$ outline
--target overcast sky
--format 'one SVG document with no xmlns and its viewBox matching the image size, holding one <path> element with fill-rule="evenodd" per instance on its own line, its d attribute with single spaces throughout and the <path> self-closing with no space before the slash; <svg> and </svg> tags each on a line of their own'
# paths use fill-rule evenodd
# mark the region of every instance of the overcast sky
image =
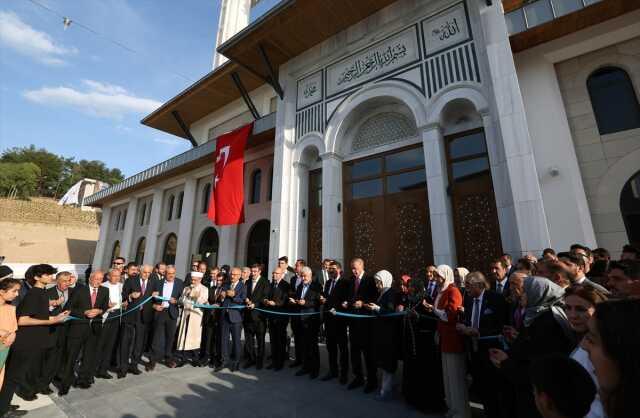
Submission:
<svg viewBox="0 0 640 418">
<path fill-rule="evenodd" d="M 219 0 L 33 0 L 74 21 L 65 31 L 62 18 L 26 0 L 2 0 L 0 4 L 0 151 L 16 146 L 36 145 L 58 154 L 79 159 L 96 159 L 104 161 L 110 168 L 119 168 L 128 176 L 190 148 L 188 141 L 141 125 L 139 120 L 211 70 L 212 57 L 218 18 Z M 99 33 L 95 34 L 82 28 L 80 23 Z M 112 41 L 120 43 L 125 47 L 116 46 Z"/>
</svg>

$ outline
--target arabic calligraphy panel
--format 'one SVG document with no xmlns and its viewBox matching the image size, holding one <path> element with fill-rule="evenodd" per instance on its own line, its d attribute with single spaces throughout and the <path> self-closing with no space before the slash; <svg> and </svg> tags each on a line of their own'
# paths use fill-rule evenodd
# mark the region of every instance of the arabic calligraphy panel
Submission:
<svg viewBox="0 0 640 418">
<path fill-rule="evenodd" d="M 416 27 L 413 26 L 373 45 L 361 51 L 327 67 L 327 96 L 331 96 L 358 85 L 418 61 L 420 57 Z"/>
<path fill-rule="evenodd" d="M 297 86 L 297 110 L 301 109 L 316 103 L 322 100 L 322 71 L 319 71 L 311 75 L 298 81 Z"/>
<path fill-rule="evenodd" d="M 443 50 L 454 46 L 471 39 L 471 33 L 464 3 L 460 3 L 438 14 L 422 21 L 422 30 L 425 49 L 425 55 L 429 56 L 437 53 Z"/>
</svg>

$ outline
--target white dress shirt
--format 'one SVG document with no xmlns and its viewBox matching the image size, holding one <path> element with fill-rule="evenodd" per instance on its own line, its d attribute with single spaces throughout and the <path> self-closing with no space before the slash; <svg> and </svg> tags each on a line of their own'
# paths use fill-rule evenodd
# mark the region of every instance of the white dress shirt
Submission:
<svg viewBox="0 0 640 418">
<path fill-rule="evenodd" d="M 172 296 L 174 286 L 174 282 L 164 281 L 162 292 L 162 297 L 166 299 L 170 299 Z M 164 308 L 168 308 L 169 306 L 169 302 L 167 301 L 163 301 L 162 303 L 162 307 Z"/>
</svg>

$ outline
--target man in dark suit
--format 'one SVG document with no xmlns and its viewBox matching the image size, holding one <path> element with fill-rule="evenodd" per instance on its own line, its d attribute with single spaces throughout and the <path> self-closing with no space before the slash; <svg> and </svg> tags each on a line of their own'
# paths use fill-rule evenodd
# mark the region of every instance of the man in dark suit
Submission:
<svg viewBox="0 0 640 418">
<path fill-rule="evenodd" d="M 141 372 L 137 366 L 142 363 L 141 358 L 144 348 L 147 344 L 152 326 L 154 312 L 151 299 L 143 304 L 141 303 L 151 297 L 157 284 L 151 277 L 153 269 L 151 265 L 142 265 L 139 276 L 131 276 L 123 283 L 122 296 L 123 303 L 127 306 L 121 321 L 122 335 L 120 347 L 120 368 L 117 374 L 118 378 L 124 378 L 128 372 L 138 376 Z"/>
<path fill-rule="evenodd" d="M 339 377 L 340 384 L 346 384 L 349 371 L 349 358 L 347 328 L 347 319 L 334 315 L 333 310 L 343 312 L 349 311 L 343 305 L 349 301 L 350 297 L 351 284 L 348 278 L 342 276 L 342 267 L 340 263 L 336 261 L 332 261 L 328 269 L 329 277 L 325 283 L 321 299 L 326 336 L 326 346 L 329 357 L 329 365 L 330 371 L 321 379 L 324 381 Z"/>
<path fill-rule="evenodd" d="M 200 357 L 198 366 L 209 366 L 215 368 L 221 365 L 220 326 L 221 311 L 218 308 L 204 311 L 202 324 L 203 328 Z M 218 272 L 212 280 L 213 286 L 209 287 L 208 304 L 219 306 L 222 299 L 221 296 L 224 284 L 224 274 Z"/>
<path fill-rule="evenodd" d="M 221 296 L 222 300 L 221 307 L 226 309 L 222 309 L 221 322 L 221 344 L 222 364 L 215 368 L 214 371 L 219 371 L 226 366 L 233 372 L 239 370 L 239 365 L 241 349 L 242 313 L 240 309 L 229 308 L 234 305 L 244 305 L 246 298 L 246 290 L 240 279 L 243 271 L 238 267 L 233 267 L 230 272 L 230 282 L 223 289 Z M 230 335 L 233 348 L 234 362 L 230 361 L 231 357 L 229 340 Z"/>
<path fill-rule="evenodd" d="M 166 278 L 157 282 L 156 281 L 153 295 L 162 298 L 154 301 L 153 306 L 154 311 L 152 352 L 150 361 L 145 367 L 146 371 L 151 371 L 155 368 L 155 364 L 160 361 L 164 361 L 166 366 L 174 369 L 177 365 L 173 357 L 173 348 L 176 331 L 176 327 L 177 319 L 179 314 L 178 301 L 183 292 L 184 286 L 182 281 L 176 278 L 176 267 L 170 264 L 166 269 Z"/>
<path fill-rule="evenodd" d="M 489 278 L 491 285 L 491 290 L 505 298 L 509 295 L 509 282 L 507 274 L 508 270 L 505 262 L 502 258 L 498 258 L 491 261 L 489 268 L 490 272 Z"/>
<path fill-rule="evenodd" d="M 558 254 L 558 259 L 565 267 L 572 285 L 589 285 L 605 295 L 609 294 L 608 290 L 599 284 L 592 281 L 587 278 L 585 272 L 587 263 L 586 256 L 579 253 L 562 252 Z"/>
<path fill-rule="evenodd" d="M 322 262 L 322 267 L 314 273 L 314 280 L 318 283 L 324 288 L 325 283 L 330 279 L 330 275 L 329 271 L 331 264 L 333 260 L 329 259 L 324 259 Z"/>
<path fill-rule="evenodd" d="M 49 385 L 55 377 L 59 381 L 58 373 L 60 369 L 60 365 L 63 358 L 67 332 L 69 324 L 65 323 L 50 327 L 50 346 L 44 351 L 41 372 L 36 384 L 36 390 L 40 393 L 47 395 L 52 393 Z M 50 316 L 55 316 L 67 310 L 69 301 L 74 289 L 69 288 L 71 273 L 67 272 L 61 272 L 56 275 L 56 286 L 47 289 L 47 294 L 49 301 L 49 308 Z"/>
<path fill-rule="evenodd" d="M 362 319 L 352 319 L 349 325 L 349 333 L 350 339 L 352 371 L 355 376 L 353 381 L 349 383 L 348 388 L 349 390 L 365 385 L 364 392 L 369 394 L 377 389 L 377 368 L 373 357 L 372 348 L 371 328 L 372 324 L 370 320 Z M 378 292 L 374 279 L 365 273 L 364 266 L 364 261 L 360 258 L 354 258 L 351 263 L 352 278 L 351 279 L 350 303 L 351 313 L 356 314 L 367 314 L 367 311 L 362 307 L 366 304 L 377 302 Z M 362 356 L 364 359 L 367 375 L 366 386 L 362 368 Z"/>
<path fill-rule="evenodd" d="M 255 364 L 258 370 L 262 369 L 263 365 L 265 344 L 266 322 L 265 316 L 260 312 L 255 310 L 256 307 L 260 308 L 264 299 L 268 296 L 269 290 L 269 283 L 262 275 L 261 264 L 255 264 L 251 266 L 251 275 L 246 286 L 246 301 L 247 308 L 244 313 L 245 351 L 248 355 L 248 359 L 243 366 L 245 368 Z"/>
<path fill-rule="evenodd" d="M 426 301 L 430 304 L 434 304 L 436 298 L 438 293 L 438 283 L 436 279 L 437 277 L 437 271 L 436 266 L 430 265 L 426 267 L 425 276 L 426 276 L 425 289 L 425 297 Z"/>
<path fill-rule="evenodd" d="M 288 317 L 284 315 L 274 314 L 269 314 L 268 319 L 271 349 L 272 363 L 266 368 L 278 371 L 282 369 L 285 361 L 287 340 L 286 329 L 288 322 Z M 285 312 L 288 300 L 290 288 L 289 284 L 283 279 L 284 275 L 284 270 L 278 266 L 272 273 L 272 282 L 270 288 L 268 297 L 263 301 L 263 305 L 269 310 L 277 312 Z"/>
<path fill-rule="evenodd" d="M 502 334 L 503 327 L 507 324 L 509 312 L 505 298 L 488 289 L 489 285 L 482 273 L 474 272 L 466 276 L 466 296 L 464 302 L 465 323 L 457 326 L 459 332 L 468 337 L 468 350 L 471 362 L 471 373 L 473 377 L 473 388 L 481 398 L 487 418 L 498 418 L 502 416 L 500 405 L 500 396 L 504 383 L 496 368 L 491 363 L 489 359 L 489 348 L 502 348 L 502 345 L 498 339 L 492 340 L 478 340 L 478 337 L 496 336 Z"/>
<path fill-rule="evenodd" d="M 104 273 L 98 269 L 90 274 L 88 287 L 77 285 L 68 303 L 68 308 L 70 315 L 80 320 L 72 320 L 69 324 L 65 355 L 62 366 L 62 378 L 60 382 L 59 391 L 60 396 L 67 394 L 74 377 L 74 367 L 82 351 L 82 359 L 75 385 L 80 388 L 87 389 L 92 385 L 96 368 L 97 350 L 102 328 L 102 320 L 101 315 L 109 308 L 109 292 L 107 288 L 101 286 L 104 278 Z"/>
<path fill-rule="evenodd" d="M 278 267 L 282 269 L 284 275 L 283 278 L 287 283 L 290 283 L 291 279 L 295 276 L 295 271 L 292 267 L 288 265 L 288 258 L 287 256 L 283 256 L 278 259 Z"/>
<path fill-rule="evenodd" d="M 289 367 L 293 368 L 301 366 L 304 358 L 304 353 L 302 349 L 303 344 L 301 343 L 303 330 L 302 329 L 301 318 L 298 316 L 292 316 L 290 319 L 291 328 L 295 342 L 295 360 Z M 290 292 L 289 297 L 293 299 L 301 286 L 303 281 L 301 271 L 306 265 L 305 261 L 301 259 L 297 259 L 295 265 L 295 275 L 290 280 Z"/>
<path fill-rule="evenodd" d="M 152 272 L 151 278 L 157 283 L 165 278 L 167 269 L 167 264 L 163 262 L 160 262 L 155 265 L 153 273 Z"/>
<path fill-rule="evenodd" d="M 313 272 L 309 267 L 305 266 L 300 269 L 302 281 L 301 285 L 296 290 L 295 296 L 289 299 L 289 303 L 294 307 L 293 312 L 308 315 L 297 316 L 300 320 L 300 339 L 296 338 L 296 345 L 301 344 L 300 350 L 302 363 L 302 367 L 295 375 L 300 376 L 308 374 L 311 379 L 315 379 L 318 376 L 320 363 L 319 359 L 318 336 L 320 322 L 318 315 L 319 310 L 321 293 L 322 289 L 318 283 L 313 281 Z"/>
</svg>

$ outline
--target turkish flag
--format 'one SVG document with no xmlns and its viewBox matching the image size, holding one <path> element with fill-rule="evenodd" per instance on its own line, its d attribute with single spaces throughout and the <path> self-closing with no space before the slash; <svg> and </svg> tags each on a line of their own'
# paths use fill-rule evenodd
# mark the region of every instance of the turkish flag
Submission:
<svg viewBox="0 0 640 418">
<path fill-rule="evenodd" d="M 246 143 L 253 127 L 253 122 L 229 133 L 222 135 L 217 138 L 214 167 L 214 179 L 212 193 L 208 210 L 208 217 L 217 225 L 232 225 L 244 222 L 244 152 Z"/>
</svg>

